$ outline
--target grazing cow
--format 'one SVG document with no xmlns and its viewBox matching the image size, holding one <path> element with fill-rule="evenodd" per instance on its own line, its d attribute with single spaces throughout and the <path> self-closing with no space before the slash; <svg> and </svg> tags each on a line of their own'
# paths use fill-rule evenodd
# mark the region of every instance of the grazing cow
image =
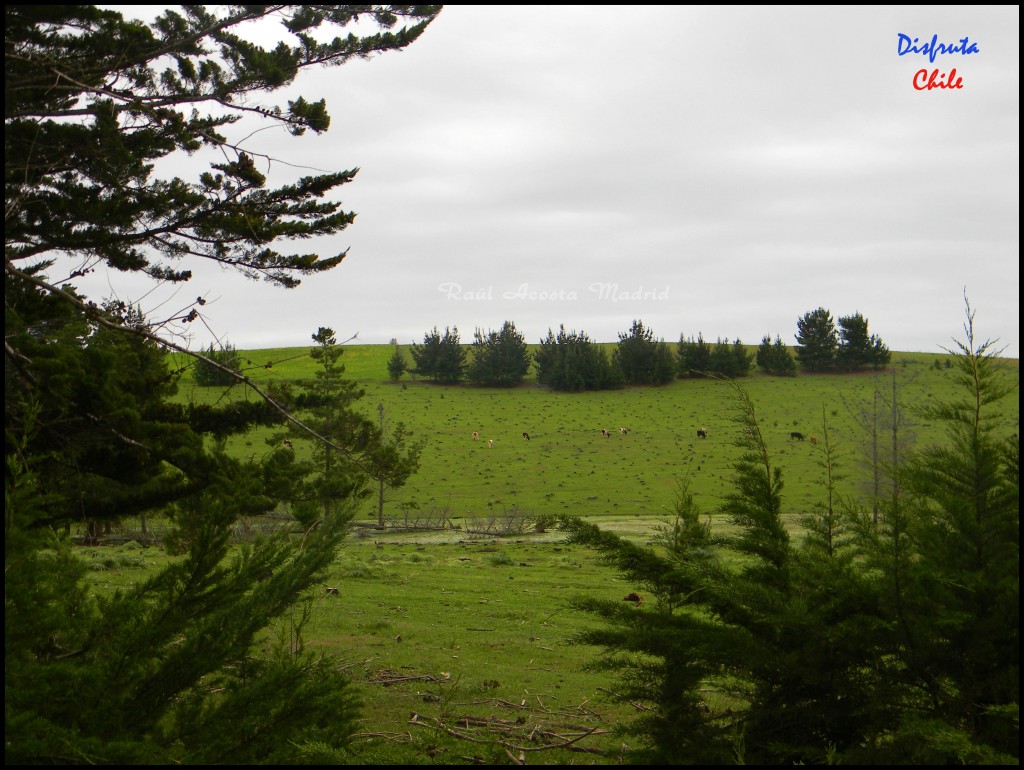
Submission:
<svg viewBox="0 0 1024 770">
<path fill-rule="evenodd" d="M 472 439 L 475 441 L 479 439 L 479 432 L 475 431 L 472 434 Z"/>
<path fill-rule="evenodd" d="M 790 433 L 790 439 L 793 439 L 803 441 L 805 436 L 800 432 L 795 431 Z"/>
<path fill-rule="evenodd" d="M 603 437 L 610 437 L 610 432 L 606 429 L 601 429 L 602 438 Z"/>
<path fill-rule="evenodd" d="M 697 437 L 700 438 L 707 438 L 707 432 L 705 427 L 701 427 L 701 428 L 697 430 Z"/>
<path fill-rule="evenodd" d="M 619 430 L 621 435 L 627 435 L 628 433 L 628 429 L 620 426 Z"/>
<path fill-rule="evenodd" d="M 283 446 L 288 449 L 293 449 L 293 445 L 291 441 L 287 439 L 286 438 L 283 442 Z"/>
<path fill-rule="evenodd" d="M 488 448 L 492 448 L 494 444 L 494 440 L 488 440 Z"/>
<path fill-rule="evenodd" d="M 522 435 L 523 438 L 528 441 L 530 438 L 529 434 L 527 432 L 523 432 Z"/>
<path fill-rule="evenodd" d="M 644 603 L 643 598 L 639 594 L 635 592 L 631 592 L 623 598 L 624 601 L 635 602 L 638 606 Z"/>
<path fill-rule="evenodd" d="M 809 440 L 812 445 L 817 445 L 818 440 L 816 436 L 811 436 L 810 435 Z"/>
<path fill-rule="evenodd" d="M 339 589 L 336 587 L 326 587 L 326 593 L 330 595 L 339 595 Z"/>
</svg>

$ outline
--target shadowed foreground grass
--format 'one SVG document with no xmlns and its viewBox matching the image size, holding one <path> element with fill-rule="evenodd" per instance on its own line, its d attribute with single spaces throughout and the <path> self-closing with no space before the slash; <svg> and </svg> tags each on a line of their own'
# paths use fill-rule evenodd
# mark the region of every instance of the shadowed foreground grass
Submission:
<svg viewBox="0 0 1024 770">
<path fill-rule="evenodd" d="M 599 653 L 595 648 L 570 645 L 571 636 L 593 620 L 568 608 L 569 598 L 580 595 L 620 600 L 643 587 L 626 584 L 584 548 L 565 546 L 556 532 L 510 538 L 480 538 L 461 534 L 353 530 L 323 585 L 317 586 L 310 596 L 311 619 L 301 638 L 306 647 L 335 657 L 364 702 L 363 718 L 353 745 L 352 761 L 367 764 L 509 764 L 522 753 L 530 764 L 617 764 L 623 739 L 615 730 L 635 710 L 608 702 L 609 675 L 583 670 Z M 161 549 L 130 544 L 116 548 L 86 548 L 81 553 L 93 564 L 92 584 L 99 593 L 140 581 L 168 559 Z M 276 632 L 287 635 L 302 609 L 297 607 L 294 617 L 284 619 Z"/>
</svg>

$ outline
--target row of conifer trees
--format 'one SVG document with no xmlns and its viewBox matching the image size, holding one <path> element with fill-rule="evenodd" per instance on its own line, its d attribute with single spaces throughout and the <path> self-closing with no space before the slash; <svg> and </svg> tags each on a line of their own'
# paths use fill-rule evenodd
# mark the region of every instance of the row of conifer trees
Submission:
<svg viewBox="0 0 1024 770">
<path fill-rule="evenodd" d="M 681 338 L 674 349 L 636 319 L 628 332 L 620 333 L 618 343 L 609 356 L 605 346 L 593 341 L 585 332 L 567 331 L 563 324 L 556 335 L 551 329 L 532 355 L 523 335 L 507 320 L 499 331 L 476 331 L 471 347 L 462 345 L 457 327 L 447 327 L 443 334 L 435 327 L 424 335 L 423 344 L 411 346 L 411 365 L 397 345 L 387 365 L 390 378 L 396 381 L 407 371 L 442 384 L 455 384 L 466 380 L 475 385 L 506 387 L 519 385 L 535 365 L 538 382 L 556 390 L 571 391 L 611 389 L 629 385 L 664 385 L 679 377 L 715 376 L 733 378 L 748 376 L 753 365 L 770 375 L 793 376 L 801 368 L 808 371 L 856 371 L 867 367 L 880 368 L 889 362 L 890 352 L 877 336 L 868 334 L 868 322 L 858 313 L 840 318 L 838 330 L 830 312 L 821 307 L 798 319 L 797 347 L 791 350 L 777 335 L 774 341 L 766 335 L 753 355 L 738 337 L 732 341 L 719 337 L 712 345 L 702 336 Z"/>
</svg>

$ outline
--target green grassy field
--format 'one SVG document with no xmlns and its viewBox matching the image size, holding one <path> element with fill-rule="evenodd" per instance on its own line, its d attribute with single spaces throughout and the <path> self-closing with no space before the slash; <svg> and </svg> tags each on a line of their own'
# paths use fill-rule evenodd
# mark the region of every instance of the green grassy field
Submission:
<svg viewBox="0 0 1024 770">
<path fill-rule="evenodd" d="M 651 541 L 660 522 L 669 518 L 678 481 L 688 475 L 699 502 L 718 528 L 728 526 L 712 514 L 729 486 L 730 466 L 735 458 L 732 391 L 725 382 L 678 381 L 667 387 L 578 394 L 551 393 L 531 382 L 513 390 L 443 387 L 405 378 L 396 385 L 385 376 L 390 346 L 352 346 L 342 356 L 349 375 L 367 391 L 360 405 L 374 419 L 381 403 L 389 421 L 401 421 L 429 440 L 420 470 L 388 505 L 388 516 L 402 517 L 398 503 L 415 501 L 422 511 L 445 510 L 456 528 L 432 532 L 355 527 L 325 581 L 313 594 L 313 616 L 304 638 L 308 647 L 336 656 L 366 703 L 353 760 L 365 764 L 514 764 L 617 764 L 628 738 L 614 730 L 639 712 L 606 698 L 615 685 L 609 674 L 586 670 L 602 657 L 599 650 L 569 644 L 573 634 L 596 621 L 568 607 L 571 598 L 582 595 L 619 601 L 642 586 L 629 585 L 585 548 L 565 546 L 557 532 L 529 532 L 501 538 L 472 534 L 467 526 L 518 507 L 531 513 L 571 513 L 598 520 L 602 526 L 642 542 Z M 855 415 L 874 403 L 874 393 L 891 394 L 891 373 L 844 376 L 750 377 L 742 383 L 755 402 L 774 460 L 784 473 L 785 520 L 798 535 L 797 518 L 821 500 L 820 444 L 790 440 L 790 431 L 822 436 L 822 410 L 844 458 L 844 490 L 854 495 L 863 472 L 857 461 L 866 441 Z M 893 357 L 899 400 L 908 406 L 955 395 L 943 356 L 895 353 Z M 160 549 L 125 546 L 124 550 L 88 549 L 98 592 L 141 580 L 166 558 Z M 309 380 L 314 372 L 306 350 L 245 351 L 253 382 Z M 223 398 L 256 398 L 244 389 L 194 388 L 186 374 L 178 398 L 208 402 Z M 925 444 L 942 440 L 940 429 L 906 414 L 901 436 Z M 267 431 L 251 434 L 230 447 L 240 457 L 267 453 Z M 1018 430 L 1020 404 L 1014 394 L 1001 405 L 1007 434 Z M 376 519 L 371 500 L 357 520 Z M 1010 377 L 1018 379 L 1018 361 L 1005 361 Z M 707 427 L 708 439 L 695 437 L 700 426 Z"/>
<path fill-rule="evenodd" d="M 515 509 L 537 515 L 567 513 L 612 520 L 665 517 L 680 479 L 687 478 L 702 508 L 711 514 L 729 487 L 730 468 L 736 457 L 733 390 L 725 383 L 707 380 L 678 380 L 668 386 L 572 394 L 552 392 L 529 381 L 514 389 L 439 386 L 405 376 L 398 384 L 387 380 L 386 365 L 391 346 L 347 346 L 342 358 L 348 375 L 366 390 L 359 407 L 375 420 L 382 404 L 387 423 L 401 422 L 428 441 L 419 472 L 393 495 L 386 508 L 387 516 L 400 517 L 404 506 L 446 513 L 454 521 L 500 516 Z M 857 494 L 865 473 L 862 464 L 871 443 L 857 419 L 876 410 L 884 427 L 894 380 L 889 371 L 876 374 L 800 376 L 786 379 L 753 374 L 740 382 L 753 399 L 775 463 L 783 469 L 785 514 L 799 516 L 820 501 L 822 448 L 808 439 L 823 435 L 823 414 L 840 457 L 843 493 Z M 904 406 L 901 439 L 924 444 L 942 440 L 940 429 L 914 417 L 911 407 L 953 395 L 951 371 L 942 364 L 946 356 L 894 353 L 893 358 L 898 400 Z M 245 351 L 249 375 L 255 383 L 310 380 L 314 373 L 306 348 Z M 270 449 L 266 442 L 272 430 L 254 433 L 231 447 L 240 456 L 260 455 Z M 207 401 L 226 397 L 223 389 L 193 387 L 185 376 L 179 397 Z M 1016 431 L 1020 419 L 1017 400 L 1005 400 L 1007 433 Z M 359 518 L 375 518 L 374 501 L 368 501 Z M 1005 361 L 1014 380 L 1019 377 L 1018 360 Z M 227 397 L 258 398 L 238 387 Z M 699 427 L 707 428 L 708 439 L 697 439 Z M 791 440 L 794 431 L 804 434 L 808 441 Z"/>
</svg>

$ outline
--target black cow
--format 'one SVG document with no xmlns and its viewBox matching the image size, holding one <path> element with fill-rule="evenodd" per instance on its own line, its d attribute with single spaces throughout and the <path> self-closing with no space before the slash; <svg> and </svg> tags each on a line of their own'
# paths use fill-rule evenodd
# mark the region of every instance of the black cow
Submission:
<svg viewBox="0 0 1024 770">
<path fill-rule="evenodd" d="M 530 437 L 528 433 L 523 431 L 522 436 L 525 440 L 530 440 Z"/>
<path fill-rule="evenodd" d="M 706 429 L 702 428 L 697 430 L 697 437 L 700 438 L 707 438 L 707 433 Z"/>
<path fill-rule="evenodd" d="M 790 433 L 790 439 L 793 439 L 803 441 L 804 439 L 804 434 L 795 431 Z"/>
</svg>

